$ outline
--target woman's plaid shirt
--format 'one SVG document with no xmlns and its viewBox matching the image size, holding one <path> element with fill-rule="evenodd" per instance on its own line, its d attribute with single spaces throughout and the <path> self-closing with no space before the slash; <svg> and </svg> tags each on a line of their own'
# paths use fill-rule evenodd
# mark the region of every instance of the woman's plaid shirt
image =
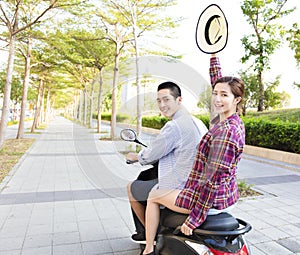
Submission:
<svg viewBox="0 0 300 255">
<path fill-rule="evenodd" d="M 211 57 L 210 60 L 210 65 L 209 72 L 211 83 L 212 86 L 217 79 L 222 77 L 222 74 L 220 62 L 218 57 Z"/>
<path fill-rule="evenodd" d="M 228 118 L 212 127 L 202 139 L 198 147 L 197 155 L 191 172 L 183 190 L 181 191 L 176 200 L 176 205 L 185 208 L 190 209 L 191 211 L 185 223 L 188 226 L 193 229 L 202 224 L 206 218 L 210 208 L 221 210 L 235 204 L 239 197 L 236 176 L 237 164 L 240 161 L 245 142 L 245 131 L 243 122 L 236 113 Z"/>
</svg>

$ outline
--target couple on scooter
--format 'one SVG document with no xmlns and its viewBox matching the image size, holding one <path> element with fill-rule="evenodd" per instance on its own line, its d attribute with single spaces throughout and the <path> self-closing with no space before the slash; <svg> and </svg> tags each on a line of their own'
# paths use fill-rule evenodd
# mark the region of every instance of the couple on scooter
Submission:
<svg viewBox="0 0 300 255">
<path fill-rule="evenodd" d="M 146 235 L 137 227 L 137 233 L 131 237 L 136 240 L 146 238 L 146 246 L 142 254 L 154 254 L 154 242 L 159 222 L 160 206 L 165 206 L 174 211 L 187 214 L 187 219 L 180 229 L 184 234 L 191 235 L 193 230 L 203 223 L 208 214 L 217 214 L 229 209 L 236 203 L 239 198 L 236 177 L 236 167 L 241 157 L 245 141 L 245 135 L 244 126 L 238 114 L 238 107 L 241 102 L 244 91 L 244 82 L 234 77 L 222 77 L 218 59 L 214 55 L 210 61 L 210 71 L 212 86 L 212 103 L 213 111 L 217 116 L 209 131 L 205 135 L 197 132 L 197 127 L 194 123 L 192 117 L 182 109 L 180 89 L 176 84 L 168 82 L 161 84 L 158 88 L 157 101 L 162 114 L 172 119 L 163 128 L 150 147 L 143 150 L 138 154 L 128 154 L 126 159 L 137 160 L 142 164 L 149 164 L 158 161 L 158 185 L 157 180 L 145 181 L 138 179 L 128 185 L 128 193 L 134 214 L 145 227 Z M 143 200 L 143 204 L 138 202 Z"/>
</svg>

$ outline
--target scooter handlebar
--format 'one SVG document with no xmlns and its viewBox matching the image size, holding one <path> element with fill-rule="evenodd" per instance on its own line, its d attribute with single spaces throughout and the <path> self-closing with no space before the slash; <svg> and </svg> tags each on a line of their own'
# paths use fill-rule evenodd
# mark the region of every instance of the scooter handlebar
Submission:
<svg viewBox="0 0 300 255">
<path fill-rule="evenodd" d="M 134 160 L 134 161 L 127 159 L 126 162 L 128 164 L 132 164 L 138 162 L 138 160 Z"/>
</svg>

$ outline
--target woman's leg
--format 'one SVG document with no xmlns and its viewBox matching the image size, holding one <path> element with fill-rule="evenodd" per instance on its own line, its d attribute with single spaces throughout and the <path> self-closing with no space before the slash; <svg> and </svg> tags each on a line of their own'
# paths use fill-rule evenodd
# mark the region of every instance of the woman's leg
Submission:
<svg viewBox="0 0 300 255">
<path fill-rule="evenodd" d="M 160 218 L 160 205 L 167 207 L 172 210 L 180 213 L 184 213 L 188 214 L 189 210 L 175 206 L 175 202 L 180 190 L 163 190 L 157 189 L 159 190 L 154 190 L 150 192 L 147 202 L 146 215 L 146 246 L 143 254 L 151 253 L 154 249 L 154 242 L 158 227 Z"/>
</svg>

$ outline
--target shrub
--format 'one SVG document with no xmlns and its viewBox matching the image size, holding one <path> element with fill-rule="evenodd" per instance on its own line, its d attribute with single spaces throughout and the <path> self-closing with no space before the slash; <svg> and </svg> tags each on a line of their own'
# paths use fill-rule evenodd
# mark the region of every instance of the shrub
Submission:
<svg viewBox="0 0 300 255">
<path fill-rule="evenodd" d="M 279 120 L 272 121 L 259 118 L 256 119 L 252 118 L 243 118 L 245 126 L 246 132 L 246 144 L 256 146 L 285 151 L 295 153 L 300 153 L 300 122 L 292 123 L 286 122 Z"/>
<path fill-rule="evenodd" d="M 126 120 L 130 119 L 130 116 L 123 114 L 117 114 L 116 118 L 117 122 L 124 122 Z M 102 113 L 101 115 L 101 119 L 103 120 L 110 121 L 111 119 L 111 114 L 109 113 Z M 95 115 L 96 117 L 97 119 L 97 114 Z"/>
<path fill-rule="evenodd" d="M 195 117 L 201 120 L 205 125 L 209 130 L 210 122 L 210 116 L 206 115 L 195 115 Z"/>
<path fill-rule="evenodd" d="M 243 117 L 246 133 L 246 144 L 261 147 L 280 150 L 295 153 L 300 153 L 300 123 L 298 122 L 292 123 L 284 121 L 278 120 L 273 120 L 258 118 L 250 117 Z M 157 129 L 161 129 L 168 120 L 167 118 L 159 116 L 153 116 L 151 117 L 143 117 L 142 122 L 143 126 Z M 199 118 L 209 129 L 210 117 L 207 115 L 196 115 L 195 117 Z"/>
<path fill-rule="evenodd" d="M 147 116 L 142 118 L 142 126 L 157 129 L 161 129 L 169 120 L 168 118 L 161 116 Z"/>
</svg>

